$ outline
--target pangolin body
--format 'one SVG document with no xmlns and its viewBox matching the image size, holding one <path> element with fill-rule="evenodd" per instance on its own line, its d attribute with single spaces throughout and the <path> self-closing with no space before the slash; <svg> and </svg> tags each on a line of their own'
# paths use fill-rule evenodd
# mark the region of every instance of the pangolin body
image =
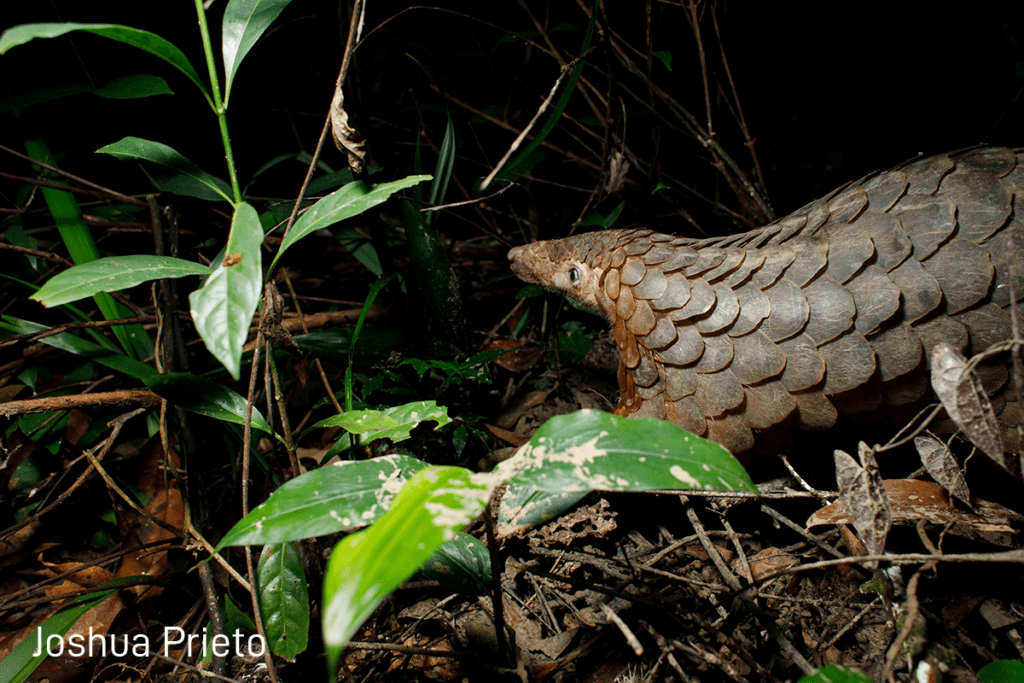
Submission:
<svg viewBox="0 0 1024 683">
<path fill-rule="evenodd" d="M 839 412 L 856 413 L 913 406 L 931 398 L 927 367 L 932 347 L 943 340 L 970 356 L 1012 336 L 1010 318 L 1011 278 L 1016 299 L 1024 296 L 1024 149 L 978 148 L 911 161 L 852 183 L 763 228 L 734 236 L 706 239 L 675 237 L 642 229 L 609 230 L 515 247 L 508 253 L 512 268 L 521 279 L 563 292 L 611 321 L 620 358 L 618 415 L 663 418 L 738 452 L 752 448 L 756 432 L 781 424 L 816 430 L 833 426 Z M 1004 425 L 1017 425 L 1021 418 L 1005 357 L 981 366 L 982 380 Z M 1013 445 L 1016 431 L 1008 428 L 1007 435 Z"/>
</svg>

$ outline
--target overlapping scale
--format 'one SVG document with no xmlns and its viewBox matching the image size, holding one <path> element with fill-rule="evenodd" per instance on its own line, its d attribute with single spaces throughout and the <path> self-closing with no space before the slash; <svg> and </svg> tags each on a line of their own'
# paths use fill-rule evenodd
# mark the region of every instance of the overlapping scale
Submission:
<svg viewBox="0 0 1024 683">
<path fill-rule="evenodd" d="M 516 248 L 510 254 L 515 271 L 526 280 L 550 285 L 561 260 L 572 258 L 587 262 L 598 272 L 599 291 L 575 295 L 598 304 L 611 319 L 621 361 L 619 414 L 661 417 L 737 451 L 751 447 L 756 433 L 784 423 L 804 429 L 825 429 L 835 423 L 838 409 L 855 413 L 890 406 L 910 408 L 929 397 L 927 362 L 937 343 L 946 342 L 965 353 L 976 353 L 1010 337 L 1011 285 L 1019 301 L 1024 295 L 1024 150 L 983 148 L 919 159 L 851 183 L 764 228 L 738 235 L 700 239 L 663 235 L 643 229 L 611 230 Z M 986 389 L 1002 391 L 1010 376 L 1002 359 L 989 359 L 978 368 Z M 1024 418 L 1010 391 L 993 397 L 993 405 L 1013 424 Z"/>
</svg>

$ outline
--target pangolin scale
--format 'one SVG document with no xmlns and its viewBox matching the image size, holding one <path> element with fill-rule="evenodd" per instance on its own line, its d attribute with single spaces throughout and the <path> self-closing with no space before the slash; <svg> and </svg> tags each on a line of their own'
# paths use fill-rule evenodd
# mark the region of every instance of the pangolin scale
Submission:
<svg viewBox="0 0 1024 683">
<path fill-rule="evenodd" d="M 904 414 L 932 399 L 927 370 L 931 349 L 943 340 L 970 356 L 1011 337 L 1011 286 L 1017 301 L 1024 297 L 1024 149 L 976 148 L 914 160 L 853 182 L 771 224 L 743 234 L 707 239 L 675 237 L 642 229 L 607 230 L 516 247 L 508 253 L 512 268 L 521 279 L 562 292 L 609 319 L 620 358 L 618 415 L 663 418 L 739 453 L 753 447 L 756 434 L 780 424 L 815 431 L 833 426 L 840 412 Z M 1007 353 L 978 368 L 1012 450 L 1019 448 L 1014 426 L 1022 422 Z"/>
</svg>

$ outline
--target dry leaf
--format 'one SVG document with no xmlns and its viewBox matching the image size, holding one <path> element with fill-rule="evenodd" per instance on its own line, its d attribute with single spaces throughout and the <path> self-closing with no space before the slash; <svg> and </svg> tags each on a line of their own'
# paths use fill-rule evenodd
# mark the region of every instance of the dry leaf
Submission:
<svg viewBox="0 0 1024 683">
<path fill-rule="evenodd" d="M 494 362 L 501 367 L 512 372 L 522 372 L 536 367 L 543 359 L 543 350 L 536 348 L 526 348 L 523 343 L 511 340 L 499 340 L 493 341 L 487 345 L 485 351 L 500 350 L 510 350 L 511 352 L 498 357 Z"/>
<path fill-rule="evenodd" d="M 1024 516 L 996 503 L 981 499 L 974 499 L 976 514 L 958 508 L 951 501 L 946 491 L 940 485 L 930 482 L 915 480 L 885 480 L 883 484 L 890 502 L 893 521 L 913 521 L 924 520 L 943 525 L 952 524 L 951 533 L 970 538 L 1002 543 L 1002 539 L 994 539 L 985 535 L 1011 533 L 1024 522 Z M 808 528 L 823 524 L 847 524 L 852 522 L 843 502 L 836 502 L 817 511 L 805 523 Z"/>
<path fill-rule="evenodd" d="M 966 360 L 955 348 L 946 343 L 939 343 L 933 350 L 931 361 L 931 384 L 950 418 L 957 424 L 967 437 L 995 462 L 1005 469 L 1004 451 L 1001 433 L 989 400 L 974 369 L 968 369 Z"/>
<path fill-rule="evenodd" d="M 931 435 L 922 435 L 915 438 L 914 442 L 923 463 L 931 476 L 953 496 L 964 502 L 969 508 L 974 509 L 970 501 L 970 492 L 968 486 L 958 465 L 946 445 Z"/>
<path fill-rule="evenodd" d="M 888 498 L 884 487 L 871 449 L 862 442 L 859 446 L 860 466 L 851 456 L 840 450 L 835 450 L 836 473 L 840 497 L 849 513 L 851 521 L 859 536 L 870 554 L 879 555 L 883 553 L 886 539 L 891 526 L 892 516 Z M 874 570 L 877 562 L 869 562 L 864 565 Z"/>
<path fill-rule="evenodd" d="M 336 89 L 333 99 L 330 112 L 333 138 L 338 149 L 346 152 L 349 166 L 354 173 L 362 172 L 366 153 L 365 148 L 365 138 L 357 131 L 348 125 L 348 115 L 344 108 L 344 96 L 340 84 Z"/>
<path fill-rule="evenodd" d="M 967 437 L 998 465 L 1005 469 L 1004 448 L 1001 432 L 989 399 L 982 386 L 979 378 L 973 369 L 969 369 L 961 375 L 956 388 L 955 398 L 960 418 L 957 422 Z"/>
<path fill-rule="evenodd" d="M 966 360 L 954 347 L 944 342 L 936 345 L 933 351 L 930 365 L 932 387 L 950 418 L 959 425 L 960 421 L 955 398 L 957 384 L 963 371 L 966 367 Z"/>
</svg>

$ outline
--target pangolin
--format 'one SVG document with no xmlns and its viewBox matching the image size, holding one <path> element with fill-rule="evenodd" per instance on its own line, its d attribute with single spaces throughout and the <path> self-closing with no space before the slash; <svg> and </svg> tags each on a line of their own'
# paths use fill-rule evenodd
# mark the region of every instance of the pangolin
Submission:
<svg viewBox="0 0 1024 683">
<path fill-rule="evenodd" d="M 977 148 L 912 160 L 888 171 L 872 173 L 762 228 L 732 236 L 703 239 L 670 236 L 643 229 L 612 229 L 514 247 L 507 256 L 519 278 L 564 293 L 610 320 L 620 359 L 618 415 L 663 418 L 739 453 L 752 448 L 757 433 L 779 424 L 817 431 L 834 425 L 838 413 L 914 413 L 904 410 L 932 399 L 927 369 L 932 348 L 943 340 L 970 356 L 1012 337 L 1009 304 L 1024 295 L 1024 149 Z M 1019 447 L 1014 426 L 1022 421 L 1007 353 L 978 368 L 1013 451 Z"/>
</svg>

